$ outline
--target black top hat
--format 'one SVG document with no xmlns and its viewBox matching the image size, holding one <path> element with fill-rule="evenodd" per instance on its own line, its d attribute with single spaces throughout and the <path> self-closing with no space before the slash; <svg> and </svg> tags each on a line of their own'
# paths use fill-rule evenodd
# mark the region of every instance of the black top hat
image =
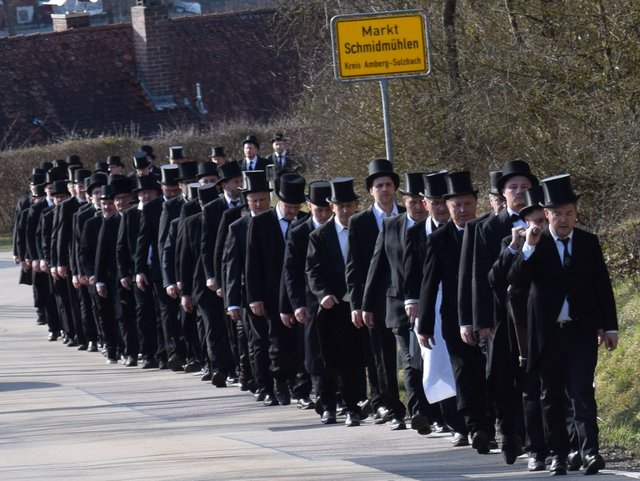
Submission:
<svg viewBox="0 0 640 481">
<path fill-rule="evenodd" d="M 277 141 L 288 142 L 289 142 L 289 138 L 286 137 L 283 133 L 279 132 L 274 134 L 270 141 L 272 143 Z"/>
<path fill-rule="evenodd" d="M 460 171 L 447 174 L 446 176 L 447 192 L 442 196 L 446 199 L 456 196 L 470 194 L 477 195 L 478 191 L 474 189 L 471 183 L 470 171 Z"/>
<path fill-rule="evenodd" d="M 66 169 L 67 167 L 66 161 L 62 159 L 57 159 L 53 161 L 53 167 L 62 168 Z"/>
<path fill-rule="evenodd" d="M 35 185 L 35 188 L 33 194 L 32 192 L 32 197 L 39 198 L 46 196 L 45 185 L 46 184 L 42 183 Z"/>
<path fill-rule="evenodd" d="M 519 213 L 520 217 L 524 220 L 524 217 L 536 209 L 540 209 L 542 208 L 541 204 L 544 200 L 544 196 L 542 186 L 534 186 L 525 192 L 525 207 L 522 208 Z"/>
<path fill-rule="evenodd" d="M 167 165 L 161 165 L 161 184 L 164 185 L 174 185 L 172 186 L 178 185 L 179 169 L 177 165 L 173 164 Z"/>
<path fill-rule="evenodd" d="M 120 156 L 113 155 L 107 157 L 107 165 L 110 166 L 123 166 L 122 160 L 121 160 Z"/>
<path fill-rule="evenodd" d="M 48 161 L 45 161 L 40 164 L 40 168 L 44 171 L 46 172 L 52 168 L 53 167 L 53 163 Z"/>
<path fill-rule="evenodd" d="M 212 149 L 211 156 L 214 157 L 226 157 L 226 155 L 224 151 L 224 147 L 222 146 L 213 146 Z"/>
<path fill-rule="evenodd" d="M 429 198 L 443 198 L 447 191 L 447 186 L 446 177 L 448 173 L 446 170 L 442 170 L 429 173 L 423 175 L 424 187 L 423 196 Z"/>
<path fill-rule="evenodd" d="M 79 156 L 80 155 L 72 154 L 66 157 L 66 163 L 69 167 L 71 165 L 75 165 L 82 166 L 82 162 Z"/>
<path fill-rule="evenodd" d="M 287 204 L 300 204 L 306 201 L 305 190 L 306 181 L 301 175 L 293 173 L 288 173 L 281 176 L 279 180 L 279 186 L 276 196 L 283 202 Z"/>
<path fill-rule="evenodd" d="M 198 198 L 198 189 L 200 185 L 200 184 L 196 182 L 193 182 L 188 184 L 188 199 L 191 200 L 197 200 Z"/>
<path fill-rule="evenodd" d="M 217 183 L 225 182 L 232 178 L 237 177 L 241 177 L 243 174 L 240 164 L 236 161 L 231 161 L 224 164 L 218 167 L 217 168 L 219 179 Z"/>
<path fill-rule="evenodd" d="M 201 205 L 205 205 L 219 197 L 219 190 L 215 184 L 204 184 L 206 185 L 199 186 L 198 190 L 197 197 Z"/>
<path fill-rule="evenodd" d="M 110 176 L 109 183 L 111 188 L 111 192 L 113 197 L 120 194 L 131 194 L 134 187 L 132 181 L 129 177 L 125 176 Z"/>
<path fill-rule="evenodd" d="M 66 177 L 70 182 L 73 182 L 74 176 L 74 172 L 82 167 L 81 165 L 76 164 L 68 165 Z"/>
<path fill-rule="evenodd" d="M 205 161 L 207 162 L 202 162 L 198 164 L 198 172 L 195 179 L 199 179 L 203 177 L 210 176 L 214 176 L 218 177 L 219 176 L 218 172 L 217 167 L 214 163 L 210 161 Z"/>
<path fill-rule="evenodd" d="M 108 164 L 105 162 L 101 162 L 103 161 L 95 163 L 94 168 L 94 172 L 99 172 L 108 173 Z"/>
<path fill-rule="evenodd" d="M 91 173 L 91 171 L 87 169 L 79 168 L 74 171 L 73 182 L 74 184 L 83 183 L 86 178 L 90 177 Z"/>
<path fill-rule="evenodd" d="M 91 196 L 91 191 L 96 187 L 101 186 L 107 184 L 107 175 L 101 172 L 96 172 L 86 179 L 85 180 L 85 185 L 87 194 Z"/>
<path fill-rule="evenodd" d="M 195 179 L 198 173 L 198 165 L 197 161 L 186 161 L 178 164 L 179 175 L 177 180 L 180 182 L 187 182 L 191 181 Z"/>
<path fill-rule="evenodd" d="M 66 180 L 67 169 L 60 167 L 53 167 L 47 172 L 46 177 L 46 182 L 51 183 L 60 180 Z"/>
<path fill-rule="evenodd" d="M 252 171 L 246 171 L 242 172 L 244 179 L 244 184 L 245 186 L 242 192 L 244 195 L 256 192 L 270 192 L 272 191 L 267 180 L 265 171 L 261 170 L 254 170 Z"/>
<path fill-rule="evenodd" d="M 46 174 L 44 173 L 34 173 L 30 176 L 29 177 L 29 181 L 31 185 L 37 186 L 45 183 L 46 181 Z"/>
<path fill-rule="evenodd" d="M 256 148 L 260 148 L 259 142 L 256 136 L 252 134 L 250 134 L 245 137 L 242 143 L 243 146 L 248 143 L 249 143 L 253 144 Z"/>
<path fill-rule="evenodd" d="M 498 188 L 497 184 L 498 180 L 502 175 L 502 171 L 491 171 L 490 174 L 490 188 L 489 193 L 495 195 L 502 195 L 501 191 Z"/>
<path fill-rule="evenodd" d="M 424 190 L 424 173 L 405 173 L 404 186 L 399 191 L 402 195 L 417 196 L 421 195 Z"/>
<path fill-rule="evenodd" d="M 392 163 L 386 159 L 375 159 L 368 163 L 368 175 L 365 179 L 365 185 L 367 190 L 370 190 L 375 179 L 382 176 L 387 176 L 391 177 L 397 190 L 399 183 L 399 178 L 398 174 L 394 172 Z"/>
<path fill-rule="evenodd" d="M 536 176 L 532 174 L 528 163 L 524 161 L 516 159 L 517 160 L 512 160 L 503 166 L 502 171 L 502 175 L 497 179 L 496 184 L 497 189 L 501 193 L 507 180 L 511 177 L 516 176 L 523 176 L 529 179 L 533 185 L 538 185 L 538 180 Z"/>
<path fill-rule="evenodd" d="M 146 176 L 137 177 L 136 181 L 137 183 L 136 187 L 131 191 L 135 194 L 142 190 L 151 189 L 160 190 L 160 185 L 157 180 L 155 175 L 144 175 Z"/>
<path fill-rule="evenodd" d="M 139 150 L 145 152 L 146 155 L 153 159 L 157 158 L 156 157 L 153 150 L 152 146 L 148 145 L 142 145 Z"/>
<path fill-rule="evenodd" d="M 111 185 L 106 184 L 102 186 L 101 185 L 100 199 L 103 200 L 113 199 L 114 195 L 112 191 Z"/>
<path fill-rule="evenodd" d="M 316 206 L 324 207 L 328 206 L 328 199 L 331 195 L 331 184 L 327 181 L 322 180 L 309 183 L 308 190 L 307 201 Z"/>
<path fill-rule="evenodd" d="M 136 169 L 143 169 L 149 166 L 151 162 L 149 160 L 146 152 L 141 150 L 133 153 L 133 167 Z"/>
<path fill-rule="evenodd" d="M 60 195 L 71 195 L 68 189 L 66 180 L 57 180 L 53 182 L 53 183 L 51 195 L 53 196 Z"/>
<path fill-rule="evenodd" d="M 570 174 L 560 174 L 542 180 L 541 184 L 544 192 L 544 200 L 541 206 L 548 208 L 554 207 L 566 204 L 576 203 L 581 196 L 573 191 L 570 180 Z"/>
<path fill-rule="evenodd" d="M 353 177 L 338 177 L 330 181 L 331 187 L 331 197 L 327 199 L 329 202 L 337 204 L 355 201 L 361 197 L 355 193 L 353 185 Z"/>
<path fill-rule="evenodd" d="M 177 146 L 171 146 L 170 149 L 170 160 L 179 160 L 184 158 L 183 155 L 183 146 L 179 146 L 175 145 Z"/>
</svg>

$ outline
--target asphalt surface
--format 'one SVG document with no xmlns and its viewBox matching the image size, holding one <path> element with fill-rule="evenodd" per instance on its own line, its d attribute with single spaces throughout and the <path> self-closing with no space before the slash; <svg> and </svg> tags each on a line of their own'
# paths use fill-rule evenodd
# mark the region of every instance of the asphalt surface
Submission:
<svg viewBox="0 0 640 481">
<path fill-rule="evenodd" d="M 266 407 L 236 387 L 216 388 L 191 374 L 106 364 L 102 354 L 77 351 L 58 342 L 47 342 L 47 327 L 36 325 L 30 287 L 17 285 L 18 271 L 6 253 L 0 255 L 0 480 L 96 480 L 365 480 L 465 480 L 470 479 L 523 480 L 547 478 L 549 473 L 526 473 L 526 458 L 518 459 L 513 466 L 506 466 L 498 452 L 481 456 L 469 447 L 452 448 L 450 434 L 422 436 L 411 430 L 392 432 L 388 427 L 366 422 L 360 427 L 348 428 L 341 424 L 322 426 L 315 412 L 298 410 L 295 405 Z M 604 470 L 597 479 L 618 481 L 623 473 Z M 565 479 L 580 477 L 582 473 L 570 473 Z M 628 477 L 640 478 L 636 472 Z"/>
</svg>

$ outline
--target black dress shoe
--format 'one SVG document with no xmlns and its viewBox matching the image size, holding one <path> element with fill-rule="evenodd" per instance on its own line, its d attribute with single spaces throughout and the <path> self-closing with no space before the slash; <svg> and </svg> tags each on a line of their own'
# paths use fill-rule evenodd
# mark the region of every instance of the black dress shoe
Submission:
<svg viewBox="0 0 640 481">
<path fill-rule="evenodd" d="M 520 438 L 517 436 L 504 436 L 502 441 L 501 452 L 504 460 L 507 465 L 511 465 L 515 463 L 516 460 L 519 455 L 523 454 L 522 444 Z"/>
<path fill-rule="evenodd" d="M 49 332 L 48 337 L 48 341 L 52 342 L 57 340 L 59 336 L 55 333 L 53 332 Z"/>
<path fill-rule="evenodd" d="M 584 460 L 585 475 L 590 475 L 595 474 L 599 471 L 605 468 L 605 464 L 604 460 L 600 454 L 593 455 L 585 455 Z"/>
<path fill-rule="evenodd" d="M 278 400 L 273 393 L 266 393 L 264 398 L 263 403 L 266 406 L 275 406 L 279 404 Z"/>
<path fill-rule="evenodd" d="M 406 428 L 406 424 L 404 420 L 398 417 L 393 417 L 388 423 L 392 431 L 401 430 L 405 430 Z"/>
<path fill-rule="evenodd" d="M 578 471 L 582 465 L 582 459 L 581 455 L 579 451 L 572 451 L 567 457 L 567 467 L 568 471 Z"/>
<path fill-rule="evenodd" d="M 184 370 L 182 360 L 177 356 L 173 356 L 168 360 L 167 365 L 167 367 L 171 370 L 175 372 L 179 372 Z"/>
<path fill-rule="evenodd" d="M 561 458 L 557 456 L 554 456 L 551 464 L 549 469 L 550 475 L 554 476 L 561 475 L 567 475 L 567 465 L 566 460 Z"/>
<path fill-rule="evenodd" d="M 138 365 L 137 356 L 127 356 L 127 357 L 125 360 L 124 365 L 127 367 L 135 367 Z"/>
<path fill-rule="evenodd" d="M 160 370 L 164 370 L 168 369 L 167 361 L 161 360 L 159 361 L 158 362 L 157 366 Z"/>
<path fill-rule="evenodd" d="M 345 426 L 350 427 L 360 426 L 360 418 L 359 414 L 352 412 L 348 412 L 346 416 L 345 425 Z"/>
<path fill-rule="evenodd" d="M 145 359 L 142 364 L 141 369 L 147 369 L 158 368 L 159 366 L 158 362 L 154 359 Z"/>
<path fill-rule="evenodd" d="M 343 416 L 347 414 L 347 408 L 343 401 L 339 398 L 336 405 L 336 415 L 339 416 Z"/>
<path fill-rule="evenodd" d="M 249 391 L 253 393 L 257 392 L 256 391 L 256 387 L 255 382 L 252 378 L 248 380 L 242 380 L 239 382 L 239 386 L 241 391 Z"/>
<path fill-rule="evenodd" d="M 412 430 L 421 431 L 427 430 L 429 431 L 425 434 L 429 434 L 431 431 L 428 418 L 420 414 L 414 414 L 411 418 L 410 426 Z"/>
<path fill-rule="evenodd" d="M 221 388 L 226 387 L 226 381 L 227 375 L 221 371 L 217 370 L 213 372 L 211 379 L 211 383 L 216 387 Z"/>
<path fill-rule="evenodd" d="M 371 415 L 373 410 L 372 405 L 370 399 L 369 400 L 368 398 L 358 402 L 358 405 L 360 409 L 360 415 L 361 419 L 364 419 Z"/>
<path fill-rule="evenodd" d="M 377 409 L 375 414 L 374 415 L 374 424 L 385 424 L 389 419 L 389 410 L 386 408 L 381 406 Z"/>
<path fill-rule="evenodd" d="M 85 344 L 83 343 L 79 345 L 77 349 L 79 351 L 86 351 L 88 350 L 88 346 Z"/>
<path fill-rule="evenodd" d="M 187 363 L 183 366 L 184 373 L 192 373 L 199 372 L 201 369 L 201 364 L 196 362 L 192 361 Z"/>
<path fill-rule="evenodd" d="M 265 400 L 267 393 L 264 389 L 262 389 L 255 392 L 254 395 L 256 402 L 262 402 Z"/>
<path fill-rule="evenodd" d="M 98 349 L 95 342 L 89 342 L 87 350 L 89 352 L 97 352 L 98 350 Z"/>
<path fill-rule="evenodd" d="M 535 457 L 529 457 L 528 461 L 527 470 L 530 472 L 543 471 L 546 469 L 545 460 L 536 459 Z"/>
<path fill-rule="evenodd" d="M 211 381 L 212 379 L 212 375 L 211 371 L 207 368 L 208 369 L 203 369 L 201 372 L 201 378 L 200 376 L 201 381 Z"/>
<path fill-rule="evenodd" d="M 327 410 L 322 413 L 321 419 L 321 423 L 326 424 L 335 424 L 336 422 L 336 412 L 332 410 Z"/>
<path fill-rule="evenodd" d="M 307 395 L 306 397 L 300 398 L 297 399 L 297 405 L 298 409 L 305 410 L 313 409 L 315 408 L 315 404 Z"/>
<path fill-rule="evenodd" d="M 289 388 L 286 383 L 280 383 L 276 385 L 275 392 L 275 396 L 279 404 L 283 405 L 289 405 L 291 401 L 291 397 Z"/>
<path fill-rule="evenodd" d="M 490 451 L 488 443 L 489 442 L 488 437 L 486 433 L 482 431 L 476 431 L 472 436 L 472 442 L 471 444 L 472 448 L 477 450 L 478 454 L 488 454 Z"/>
</svg>

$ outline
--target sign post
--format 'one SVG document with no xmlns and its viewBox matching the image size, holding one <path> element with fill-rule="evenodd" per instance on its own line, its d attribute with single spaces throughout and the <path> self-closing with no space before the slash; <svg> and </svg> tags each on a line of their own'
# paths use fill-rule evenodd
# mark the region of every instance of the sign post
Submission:
<svg viewBox="0 0 640 481">
<path fill-rule="evenodd" d="M 388 91 L 388 79 L 429 75 L 431 69 L 427 15 L 423 10 L 409 10 L 379 13 L 337 15 L 331 21 L 334 73 L 337 80 L 345 82 L 376 80 L 380 81 L 382 100 L 387 160 L 393 161 L 393 143 L 390 122 Z"/>
</svg>

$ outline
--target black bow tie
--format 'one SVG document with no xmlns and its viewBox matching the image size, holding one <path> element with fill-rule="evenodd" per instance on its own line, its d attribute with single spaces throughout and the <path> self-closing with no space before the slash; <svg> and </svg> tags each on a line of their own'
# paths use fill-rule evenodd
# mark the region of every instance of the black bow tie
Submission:
<svg viewBox="0 0 640 481">
<path fill-rule="evenodd" d="M 520 222 L 522 220 L 520 216 L 521 215 L 515 214 L 511 214 L 510 217 L 511 222 L 514 223 Z"/>
</svg>

